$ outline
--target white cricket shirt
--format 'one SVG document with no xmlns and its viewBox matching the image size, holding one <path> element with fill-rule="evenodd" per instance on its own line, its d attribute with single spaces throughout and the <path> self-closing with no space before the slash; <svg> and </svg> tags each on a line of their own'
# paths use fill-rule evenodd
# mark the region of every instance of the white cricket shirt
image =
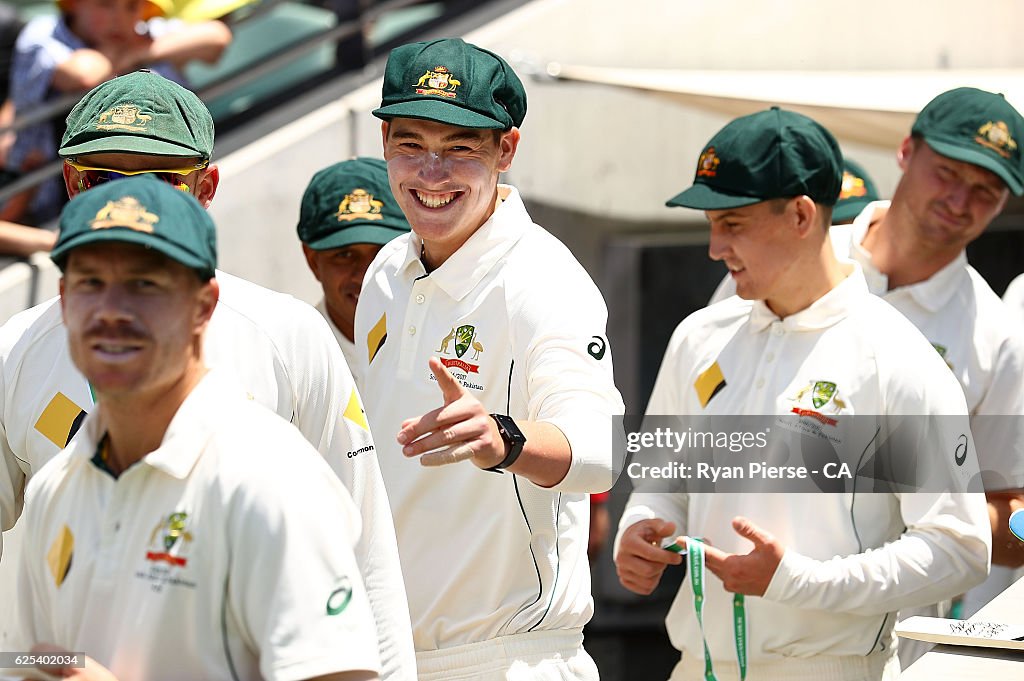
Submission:
<svg viewBox="0 0 1024 681">
<path fill-rule="evenodd" d="M 294 424 L 321 453 L 349 491 L 360 512 L 364 527 L 356 552 L 379 629 L 385 678 L 414 679 L 414 660 L 407 609 L 390 511 L 371 437 L 355 385 L 323 318 L 309 305 L 220 271 L 216 272 L 221 294 L 205 336 L 204 363 L 229 374 L 258 402 Z M 95 407 L 87 382 L 71 361 L 58 298 L 11 317 L 0 329 L 0 448 L 4 462 L 0 468 L 0 529 L 9 529 L 18 518 L 25 481 L 63 448 L 75 423 Z"/>
<path fill-rule="evenodd" d="M 366 405 L 395 519 L 417 651 L 434 650 L 523 632 L 583 627 L 593 612 L 586 552 L 589 517 L 587 493 L 607 490 L 612 482 L 612 414 L 622 414 L 623 404 L 613 383 L 611 357 L 605 334 L 607 315 L 603 298 L 587 274 L 563 244 L 532 222 L 515 188 L 499 184 L 502 201 L 492 216 L 440 267 L 428 275 L 420 261 L 421 240 L 413 234 L 400 236 L 382 248 L 367 272 L 356 315 L 356 338 L 364 368 Z M 489 412 L 509 414 L 516 419 L 554 423 L 565 435 L 572 448 L 572 463 L 565 480 L 546 490 L 519 476 L 484 471 L 467 462 L 430 469 L 403 455 L 395 439 L 402 421 L 441 407 L 443 399 L 427 361 L 436 355 Z"/>
<path fill-rule="evenodd" d="M 983 580 L 988 571 L 991 536 L 984 494 L 939 492 L 897 493 L 751 493 L 707 494 L 633 493 L 622 517 L 619 532 L 641 519 L 659 517 L 676 523 L 678 533 L 704 538 L 722 550 L 747 554 L 753 546 L 731 528 L 731 519 L 740 514 L 771 532 L 787 550 L 763 598 L 746 597 L 750 662 L 816 655 L 863 655 L 892 648 L 895 611 L 906 606 L 930 604 L 960 593 Z M 791 414 L 794 407 L 825 413 L 883 417 L 898 414 L 944 415 L 927 434 L 934 442 L 920 448 L 935 455 L 932 473 L 955 480 L 978 469 L 972 452 L 959 469 L 954 461 L 958 434 L 967 429 L 964 396 L 945 365 L 909 321 L 889 305 L 870 293 L 860 269 L 850 262 L 853 273 L 807 309 L 779 320 L 764 303 L 731 298 L 690 315 L 677 328 L 669 343 L 647 411 L 652 415 L 750 415 Z M 709 571 L 705 585 L 704 623 L 712 659 L 734 661 L 732 596 Z M 688 574 L 665 621 L 673 644 L 687 655 L 704 656 Z M 725 386 L 702 407 L 694 383 L 717 361 Z M 814 406 L 809 387 L 823 381 L 834 383 L 834 392 L 824 406 Z M 841 443 L 849 451 L 869 450 L 871 433 Z"/>
<path fill-rule="evenodd" d="M 925 336 L 955 375 L 963 388 L 971 417 L 980 466 L 985 473 L 986 489 L 994 491 L 1024 487 L 1024 415 L 1024 326 L 998 297 L 980 274 L 968 264 L 965 252 L 926 281 L 889 290 L 888 278 L 873 265 L 870 253 L 861 246 L 870 225 L 883 217 L 891 202 L 878 201 L 867 205 L 852 224 L 831 226 L 830 235 L 837 258 L 855 260 L 862 268 L 870 290 L 904 314 Z M 736 293 L 733 279 L 727 276 L 711 300 L 716 302 Z"/>
<path fill-rule="evenodd" d="M 325 299 L 322 298 L 315 307 L 321 313 L 331 330 L 341 350 L 355 382 L 361 393 L 362 391 L 361 381 L 357 372 L 359 365 L 355 343 L 347 338 L 334 323 L 327 310 Z"/>
<path fill-rule="evenodd" d="M 345 489 L 297 431 L 211 372 L 193 389 L 174 416 L 158 449 L 114 478 L 95 461 L 104 430 L 101 410 L 86 419 L 80 436 L 31 480 L 23 523 L 27 525 L 19 563 L 18 613 L 11 643 L 19 651 L 43 641 L 90 655 L 122 679 L 303 679 L 339 671 L 379 669 L 374 622 L 352 550 L 359 534 L 359 516 Z M 280 466 L 281 452 L 288 452 L 289 466 Z"/>
</svg>

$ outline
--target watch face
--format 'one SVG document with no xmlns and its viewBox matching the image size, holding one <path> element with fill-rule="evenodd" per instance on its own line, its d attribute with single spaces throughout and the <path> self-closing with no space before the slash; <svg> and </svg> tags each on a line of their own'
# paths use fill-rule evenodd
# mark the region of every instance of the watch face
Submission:
<svg viewBox="0 0 1024 681">
<path fill-rule="evenodd" d="M 503 438 L 511 444 L 525 443 L 526 439 L 514 420 L 509 416 L 501 414 L 494 414 L 493 416 L 498 424 L 499 430 Z"/>
</svg>

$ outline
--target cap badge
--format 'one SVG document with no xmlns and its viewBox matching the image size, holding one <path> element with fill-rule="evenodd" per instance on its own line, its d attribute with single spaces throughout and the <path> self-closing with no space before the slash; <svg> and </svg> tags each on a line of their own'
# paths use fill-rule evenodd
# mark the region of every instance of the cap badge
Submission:
<svg viewBox="0 0 1024 681">
<path fill-rule="evenodd" d="M 139 113 L 139 109 L 136 105 L 128 103 L 117 105 L 100 114 L 96 126 L 97 130 L 115 130 L 144 131 L 148 122 L 152 120 L 153 116 Z"/>
<path fill-rule="evenodd" d="M 863 179 L 852 174 L 844 170 L 842 178 L 842 185 L 839 200 L 844 200 L 859 197 L 863 197 L 868 193 Z"/>
<path fill-rule="evenodd" d="M 346 195 L 339 205 L 337 216 L 338 221 L 349 221 L 358 219 L 379 220 L 383 218 L 381 211 L 384 204 L 379 200 L 375 200 L 372 194 L 361 188 L 357 188 L 351 193 Z"/>
<path fill-rule="evenodd" d="M 96 215 L 94 219 L 90 224 L 93 230 L 117 227 L 122 227 L 146 233 L 154 233 L 153 225 L 160 220 L 156 214 L 147 211 L 136 199 L 130 196 L 126 196 L 116 201 L 109 201 Z"/>
<path fill-rule="evenodd" d="M 717 173 L 717 168 L 721 160 L 716 155 L 715 147 L 709 147 L 701 154 L 698 161 L 697 176 L 715 177 Z"/>
<path fill-rule="evenodd" d="M 437 95 L 450 98 L 456 98 L 455 89 L 463 83 L 453 77 L 447 67 L 438 65 L 433 70 L 429 70 L 420 78 L 415 86 L 417 94 L 426 95 Z"/>
<path fill-rule="evenodd" d="M 994 122 L 990 121 L 979 128 L 978 134 L 973 140 L 981 145 L 994 151 L 1005 158 L 1009 158 L 1012 152 L 1017 149 L 1017 143 L 1012 137 L 1006 123 L 1002 121 Z"/>
</svg>

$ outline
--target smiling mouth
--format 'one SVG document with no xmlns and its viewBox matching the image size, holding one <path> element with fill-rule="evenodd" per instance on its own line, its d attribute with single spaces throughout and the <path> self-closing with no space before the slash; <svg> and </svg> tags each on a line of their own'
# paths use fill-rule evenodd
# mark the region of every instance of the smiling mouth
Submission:
<svg viewBox="0 0 1024 681">
<path fill-rule="evenodd" d="M 97 342 L 92 345 L 92 349 L 99 354 L 112 359 L 120 359 L 137 352 L 141 349 L 141 345 L 116 342 Z"/>
<path fill-rule="evenodd" d="M 433 209 L 441 208 L 449 204 L 461 194 L 461 192 L 429 193 L 418 190 L 412 190 L 419 203 L 428 208 Z"/>
</svg>

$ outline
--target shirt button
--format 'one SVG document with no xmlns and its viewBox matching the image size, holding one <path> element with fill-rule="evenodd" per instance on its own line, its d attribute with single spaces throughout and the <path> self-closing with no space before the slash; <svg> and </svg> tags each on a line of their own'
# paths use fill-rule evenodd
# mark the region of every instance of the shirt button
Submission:
<svg viewBox="0 0 1024 681">
<path fill-rule="evenodd" d="M 768 353 L 767 353 L 765 357 L 765 361 L 771 363 L 774 359 L 774 354 L 770 352 Z"/>
<path fill-rule="evenodd" d="M 759 378 L 756 382 L 755 386 L 758 390 L 759 389 L 763 388 L 765 382 L 763 378 Z"/>
<path fill-rule="evenodd" d="M 416 333 L 416 327 L 414 326 L 410 326 L 408 330 L 408 333 L 411 335 L 415 335 Z"/>
<path fill-rule="evenodd" d="M 425 296 L 422 294 L 418 294 L 415 299 L 417 304 L 423 304 L 425 301 Z"/>
</svg>

